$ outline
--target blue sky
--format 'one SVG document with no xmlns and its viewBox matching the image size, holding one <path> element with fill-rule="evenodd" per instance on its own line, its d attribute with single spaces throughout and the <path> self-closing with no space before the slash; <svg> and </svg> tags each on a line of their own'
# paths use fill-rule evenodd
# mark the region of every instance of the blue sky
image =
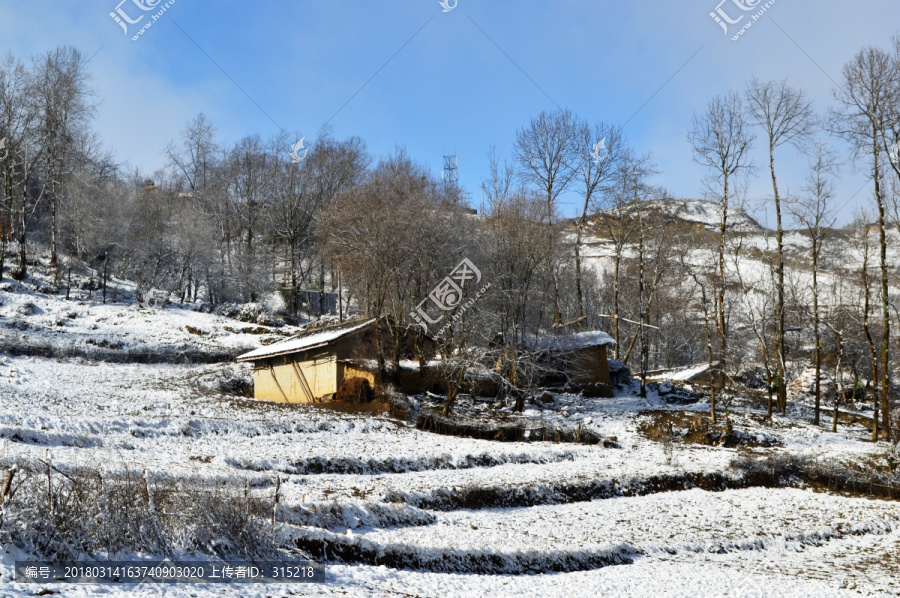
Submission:
<svg viewBox="0 0 900 598">
<path fill-rule="evenodd" d="M 709 17 L 718 0 L 682 2 L 512 1 L 459 0 L 455 10 L 444 13 L 437 0 L 395 0 L 391 2 L 281 0 L 227 1 L 175 0 L 162 17 L 135 42 L 130 39 L 142 23 L 131 25 L 127 36 L 109 15 L 120 0 L 80 2 L 0 0 L 0 50 L 26 57 L 69 43 L 93 56 L 94 84 L 102 101 L 95 126 L 120 159 L 149 173 L 165 164 L 162 151 L 196 113 L 205 112 L 218 127 L 220 140 L 229 143 L 256 132 L 265 139 L 282 128 L 299 136 L 314 137 L 326 122 L 336 138 L 359 135 L 375 155 L 386 154 L 399 145 L 439 174 L 443 153 L 457 153 L 462 184 L 480 204 L 479 185 L 487 170 L 486 151 L 494 144 L 501 156 L 510 157 L 516 131 L 542 110 L 562 106 L 589 120 L 625 124 L 629 141 L 640 151 L 653 153 L 660 175 L 655 179 L 681 198 L 701 195 L 703 170 L 693 162 L 687 136 L 693 112 L 702 110 L 713 95 L 743 88 L 749 78 L 782 79 L 805 89 L 821 112 L 831 104 L 831 91 L 844 63 L 865 44 L 887 46 L 891 35 L 900 32 L 900 7 L 895 0 L 868 0 L 864 3 L 778 1 L 736 42 Z M 871 200 L 870 185 L 851 198 L 865 182 L 864 174 L 853 170 L 847 148 L 834 142 L 847 164 L 838 186 L 841 224 Z M 787 147 L 777 155 L 784 185 L 799 193 L 807 159 Z M 750 211 L 765 223 L 764 200 L 772 194 L 766 170 L 762 168 L 749 186 Z M 768 165 L 763 145 L 758 142 L 753 156 L 760 167 Z M 128 0 L 121 7 L 132 19 L 144 13 Z M 576 197 L 563 197 L 565 213 L 574 212 Z M 742 13 L 728 0 L 721 7 L 735 18 Z"/>
</svg>

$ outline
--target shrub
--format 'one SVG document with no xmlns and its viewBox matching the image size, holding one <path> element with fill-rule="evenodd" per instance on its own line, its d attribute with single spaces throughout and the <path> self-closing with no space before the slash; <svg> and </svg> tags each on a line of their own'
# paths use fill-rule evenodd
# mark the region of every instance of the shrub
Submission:
<svg viewBox="0 0 900 598">
<path fill-rule="evenodd" d="M 65 560 L 138 553 L 169 556 L 184 552 L 245 559 L 274 557 L 279 553 L 266 523 L 272 512 L 272 502 L 249 496 L 247 490 L 236 485 L 207 484 L 197 480 L 131 472 L 109 474 L 89 468 L 60 471 L 45 463 L 21 465 L 15 473 L 14 490 L 4 503 L 0 523 L 0 544 L 14 546 L 38 558 Z M 0 470 L 0 478 L 6 479 L 7 472 Z"/>
<path fill-rule="evenodd" d="M 731 467 L 744 479 L 753 485 L 766 486 L 775 486 L 803 484 L 835 491 L 900 500 L 900 475 L 861 464 L 845 464 L 833 461 L 821 461 L 807 456 L 785 455 L 774 455 L 763 457 L 752 455 L 743 455 L 732 460 Z"/>
</svg>

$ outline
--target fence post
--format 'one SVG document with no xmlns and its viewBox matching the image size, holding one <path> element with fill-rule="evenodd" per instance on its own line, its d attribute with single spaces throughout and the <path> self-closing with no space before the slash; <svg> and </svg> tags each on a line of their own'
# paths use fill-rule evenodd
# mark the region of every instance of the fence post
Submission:
<svg viewBox="0 0 900 598">
<path fill-rule="evenodd" d="M 277 507 L 279 501 L 280 485 L 280 476 L 276 475 L 276 485 L 274 498 L 273 503 L 271 523 L 274 532 L 276 519 L 276 515 Z"/>
</svg>

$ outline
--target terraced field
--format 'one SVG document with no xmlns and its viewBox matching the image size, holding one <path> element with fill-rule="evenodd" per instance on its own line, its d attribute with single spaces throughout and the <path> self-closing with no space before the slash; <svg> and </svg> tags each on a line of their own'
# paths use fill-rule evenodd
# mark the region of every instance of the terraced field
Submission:
<svg viewBox="0 0 900 598">
<path fill-rule="evenodd" d="M 778 446 L 747 449 L 681 444 L 669 455 L 642 431 L 652 415 L 672 409 L 690 414 L 707 406 L 670 407 L 657 397 L 587 400 L 562 394 L 538 416 L 579 423 L 617 440 L 615 448 L 543 442 L 503 443 L 435 435 L 394 419 L 302 406 L 265 405 L 221 393 L 215 383 L 229 366 L 121 365 L 30 357 L 1 357 L 0 454 L 6 462 L 48 459 L 61 471 L 91 466 L 107 471 L 147 471 L 151 481 L 179 477 L 242 488 L 259 501 L 274 501 L 277 487 L 277 539 L 282 545 L 328 564 L 327 584 L 290 586 L 290 595 L 413 596 L 465 596 L 541 594 L 658 596 L 705 594 L 727 596 L 824 596 L 891 595 L 900 577 L 900 510 L 897 503 L 793 488 L 757 488 L 728 465 L 739 454 L 805 453 L 842 461 L 865 458 L 873 451 L 861 428 L 846 428 L 834 436 L 788 418 L 762 428 L 751 406 L 737 407 L 736 425 L 747 433 L 772 435 Z M 7 547 L 0 570 L 0 596 L 30 596 L 35 589 L 10 582 L 16 551 Z M 221 596 L 222 587 L 196 585 L 155 588 L 173 596 Z M 52 587 L 65 596 L 102 595 L 135 590 L 111 586 Z M 285 591 L 268 585 L 224 590 L 257 597 Z"/>
</svg>

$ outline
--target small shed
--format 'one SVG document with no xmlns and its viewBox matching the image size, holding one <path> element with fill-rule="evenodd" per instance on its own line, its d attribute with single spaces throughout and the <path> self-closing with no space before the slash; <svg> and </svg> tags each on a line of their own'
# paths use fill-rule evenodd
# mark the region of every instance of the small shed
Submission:
<svg viewBox="0 0 900 598">
<path fill-rule="evenodd" d="M 366 353 L 365 348 L 371 341 L 371 334 L 375 328 L 373 319 L 357 319 L 352 321 L 305 330 L 287 340 L 252 351 L 238 357 L 237 362 L 253 362 L 254 396 L 257 400 L 293 403 L 310 403 L 331 400 L 337 392 L 344 380 L 351 377 L 366 378 L 373 387 L 377 376 L 366 368 L 361 368 L 355 360 Z"/>
<path fill-rule="evenodd" d="M 572 384 L 582 386 L 599 384 L 610 385 L 610 375 L 607 348 L 616 344 L 612 337 L 601 331 L 591 331 L 571 334 L 539 336 L 536 341 L 535 348 L 540 351 L 545 351 L 553 367 L 564 373 Z"/>
</svg>

